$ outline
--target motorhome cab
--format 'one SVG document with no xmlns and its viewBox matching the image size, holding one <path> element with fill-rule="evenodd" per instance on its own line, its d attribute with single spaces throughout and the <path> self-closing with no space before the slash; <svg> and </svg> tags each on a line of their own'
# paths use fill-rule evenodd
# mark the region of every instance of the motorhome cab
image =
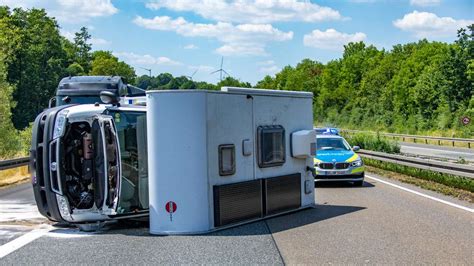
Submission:
<svg viewBox="0 0 474 266">
<path fill-rule="evenodd" d="M 144 106 L 112 106 L 84 104 L 85 105 L 61 106 L 49 109 L 39 115 L 34 122 L 31 155 L 31 165 L 33 189 L 39 212 L 50 220 L 71 223 L 93 222 L 135 216 L 146 215 L 148 208 L 148 185 L 146 141 L 146 110 Z"/>
<path fill-rule="evenodd" d="M 147 106 L 129 105 L 119 105 L 113 93 L 103 92 L 104 102 L 111 102 L 116 105 L 87 104 L 59 106 L 47 110 L 39 115 L 34 122 L 31 155 L 32 184 L 39 212 L 51 220 L 79 224 L 148 215 L 149 208 L 151 233 L 162 234 L 206 232 L 314 206 L 314 179 L 311 170 L 316 149 L 312 113 L 312 93 L 233 88 L 223 88 L 222 91 L 158 91 L 147 93 Z"/>
</svg>

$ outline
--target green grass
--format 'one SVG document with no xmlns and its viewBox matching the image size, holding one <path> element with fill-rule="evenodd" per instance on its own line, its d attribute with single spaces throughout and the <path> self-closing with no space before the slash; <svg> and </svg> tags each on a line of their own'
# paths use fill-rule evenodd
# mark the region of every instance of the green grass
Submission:
<svg viewBox="0 0 474 266">
<path fill-rule="evenodd" d="M 400 145 L 395 141 L 390 140 L 377 134 L 375 136 L 374 134 L 360 133 L 352 134 L 342 133 L 345 139 L 349 142 L 351 146 L 358 146 L 362 149 L 390 153 L 400 153 Z"/>
<path fill-rule="evenodd" d="M 421 169 L 416 168 L 397 164 L 388 162 L 379 161 L 374 159 L 364 158 L 364 162 L 366 165 L 389 171 L 398 173 L 428 181 L 430 181 L 450 187 L 463 190 L 474 193 L 474 180 L 469 178 L 463 177 Z"/>
</svg>

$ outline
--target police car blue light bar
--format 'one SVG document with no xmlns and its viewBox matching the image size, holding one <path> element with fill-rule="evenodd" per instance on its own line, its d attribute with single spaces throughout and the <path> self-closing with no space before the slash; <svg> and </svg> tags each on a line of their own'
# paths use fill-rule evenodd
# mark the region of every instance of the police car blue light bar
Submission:
<svg viewBox="0 0 474 266">
<path fill-rule="evenodd" d="M 339 130 L 336 128 L 331 128 L 327 127 L 329 128 L 314 128 L 314 129 L 316 132 L 316 134 L 320 134 L 335 135 L 339 135 Z"/>
</svg>

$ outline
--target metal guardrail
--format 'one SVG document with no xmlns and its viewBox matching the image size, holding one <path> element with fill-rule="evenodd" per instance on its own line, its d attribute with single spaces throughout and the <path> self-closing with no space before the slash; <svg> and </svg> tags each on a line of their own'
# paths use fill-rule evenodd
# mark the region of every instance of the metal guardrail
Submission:
<svg viewBox="0 0 474 266">
<path fill-rule="evenodd" d="M 29 157 L 24 157 L 20 158 L 12 159 L 0 161 L 0 170 L 5 170 L 15 168 L 26 165 L 28 165 L 29 161 Z"/>
<path fill-rule="evenodd" d="M 474 143 L 474 139 L 462 138 L 437 137 L 430 136 L 412 135 L 407 134 L 389 133 L 385 133 L 379 132 L 378 134 L 382 136 L 397 138 L 401 138 L 404 142 L 406 138 L 407 139 L 412 139 L 415 144 L 417 139 L 424 140 L 424 144 L 428 144 L 428 140 L 437 140 L 438 145 L 441 145 L 441 141 L 451 142 L 453 147 L 455 146 L 455 143 L 467 143 L 469 149 Z M 377 134 L 377 132 L 370 131 L 352 130 L 341 130 L 342 132 L 355 133 L 364 133 Z"/>
<path fill-rule="evenodd" d="M 429 170 L 459 176 L 466 177 L 474 179 L 474 167 L 466 165 L 462 165 L 448 162 L 443 162 L 432 160 L 408 157 L 407 156 L 391 154 L 366 150 L 359 150 L 358 154 L 366 158 L 379 160 L 421 169 Z"/>
</svg>

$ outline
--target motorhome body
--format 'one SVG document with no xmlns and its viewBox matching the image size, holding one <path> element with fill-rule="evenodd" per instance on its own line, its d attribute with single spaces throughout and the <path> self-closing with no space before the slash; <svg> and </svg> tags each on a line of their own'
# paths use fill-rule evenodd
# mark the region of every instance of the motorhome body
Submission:
<svg viewBox="0 0 474 266">
<path fill-rule="evenodd" d="M 315 201 L 314 188 L 314 179 L 308 168 L 312 167 L 315 150 L 315 133 L 313 129 L 312 104 L 312 93 L 279 91 L 223 87 L 221 91 L 147 91 L 147 114 L 150 205 L 150 232 L 154 234 L 181 234 L 206 232 L 313 206 Z"/>
<path fill-rule="evenodd" d="M 277 193 L 275 210 L 269 204 L 261 206 L 266 209 L 258 218 L 311 206 L 314 204 L 314 193 L 313 178 L 304 168 L 312 165 L 312 156 L 307 145 L 302 145 L 304 152 L 293 152 L 291 144 L 294 132 L 311 134 L 312 124 L 311 93 L 279 92 L 224 88 L 222 92 L 212 91 L 163 92 L 163 95 L 197 95 L 213 101 L 201 101 L 197 106 L 191 106 L 177 98 L 162 102 L 159 113 L 155 103 L 152 107 L 129 105 L 117 106 L 92 104 L 59 106 L 47 110 L 39 115 L 34 123 L 31 153 L 31 163 L 33 190 L 40 213 L 51 220 L 77 224 L 148 215 L 149 197 L 158 205 L 173 192 L 188 195 L 190 199 L 206 199 L 212 202 L 215 198 L 212 189 L 222 189 L 221 196 L 225 189 L 225 185 L 250 181 L 260 182 L 258 195 L 262 195 L 263 185 L 291 182 L 292 191 L 286 191 L 286 198 Z M 192 223 L 208 229 L 220 228 L 254 219 L 224 218 L 229 213 L 221 212 L 220 223 L 214 223 L 216 209 L 208 204 L 204 212 L 197 214 L 191 205 L 179 200 L 178 213 L 172 204 L 167 207 L 177 214 L 175 222 L 181 220 L 180 216 L 186 209 L 194 214 Z M 149 177 L 148 171 L 159 164 L 163 166 L 162 170 L 172 173 L 169 184 L 160 185 L 163 175 L 151 182 L 152 188 L 148 193 Z M 193 152 L 182 151 L 165 161 L 162 157 L 175 147 L 180 147 L 186 143 Z M 190 183 L 172 183 L 178 172 L 182 175 L 197 177 Z M 198 179 L 201 190 L 187 190 Z M 147 138 L 147 124 L 152 124 L 153 130 Z M 207 231 L 194 228 L 185 228 L 180 231 Z M 227 162 L 228 156 L 235 157 L 235 164 Z M 154 156 L 149 166 L 147 158 L 150 153 Z M 198 115 L 196 107 L 207 111 Z M 203 187 L 211 179 L 213 187 Z M 260 197 L 260 201 L 270 203 L 270 199 Z M 258 144 L 265 143 L 266 153 Z M 220 154 L 227 156 L 218 163 Z M 147 152 L 147 147 L 153 147 L 153 152 Z M 163 114 L 168 114 L 168 120 L 163 119 Z M 200 119 L 188 121 L 191 116 Z M 167 131 L 154 131 L 169 127 Z M 146 119 L 147 115 L 158 119 Z M 204 227 L 199 221 L 207 221 Z M 200 165 L 195 170 L 191 165 Z M 164 210 L 165 206 L 160 206 L 160 212 Z M 221 200 L 221 208 L 226 208 Z M 202 135 L 205 127 L 207 134 Z M 161 144 L 155 147 L 158 140 Z M 191 124 L 197 128 L 189 128 Z M 299 141 L 296 137 L 294 144 Z"/>
</svg>

